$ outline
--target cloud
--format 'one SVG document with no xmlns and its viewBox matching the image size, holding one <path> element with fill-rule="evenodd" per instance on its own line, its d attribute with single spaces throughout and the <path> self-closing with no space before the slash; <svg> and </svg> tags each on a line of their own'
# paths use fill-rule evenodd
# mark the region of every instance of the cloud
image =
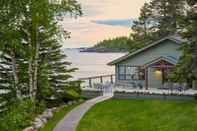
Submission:
<svg viewBox="0 0 197 131">
<path fill-rule="evenodd" d="M 125 1 L 117 0 L 77 0 L 81 3 L 84 15 L 81 17 L 77 19 L 65 18 L 63 22 L 61 22 L 65 30 L 71 32 L 71 39 L 69 39 L 65 41 L 63 46 L 66 47 L 73 47 L 92 46 L 98 42 L 104 39 L 108 39 L 114 37 L 124 36 L 128 36 L 132 30 L 128 27 L 132 27 L 132 20 L 137 18 L 139 16 L 140 10 L 145 1 L 150 1 L 148 0 L 123 0 Z"/>
<path fill-rule="evenodd" d="M 120 26 L 131 27 L 133 24 L 133 20 L 131 19 L 110 19 L 112 20 L 108 19 L 110 20 L 92 20 L 91 22 L 98 24 L 108 25 L 115 26 Z"/>
</svg>

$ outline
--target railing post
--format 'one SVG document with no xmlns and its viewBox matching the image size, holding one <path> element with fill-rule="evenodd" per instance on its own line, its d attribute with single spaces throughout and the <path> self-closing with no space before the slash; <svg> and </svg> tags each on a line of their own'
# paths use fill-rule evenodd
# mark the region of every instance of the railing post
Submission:
<svg viewBox="0 0 197 131">
<path fill-rule="evenodd" d="M 89 78 L 89 87 L 92 88 L 92 80 L 93 79 Z"/>
<path fill-rule="evenodd" d="M 103 79 L 101 75 L 100 78 L 100 82 L 103 83 Z"/>
<path fill-rule="evenodd" d="M 111 84 L 113 84 L 113 75 L 111 75 Z"/>
</svg>

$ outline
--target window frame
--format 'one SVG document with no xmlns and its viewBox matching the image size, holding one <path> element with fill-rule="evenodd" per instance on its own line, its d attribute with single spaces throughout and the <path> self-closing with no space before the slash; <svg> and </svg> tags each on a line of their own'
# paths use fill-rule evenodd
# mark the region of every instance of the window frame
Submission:
<svg viewBox="0 0 197 131">
<path fill-rule="evenodd" d="M 135 66 L 125 65 L 118 65 L 118 80 L 132 80 L 134 79 L 132 78 L 134 74 L 131 74 L 127 72 L 127 68 L 129 67 L 133 68 Z M 120 73 L 120 68 L 122 68 L 123 66 L 124 73 Z M 130 76 L 130 79 L 129 78 Z"/>
<path fill-rule="evenodd" d="M 145 72 L 144 68 L 143 71 L 140 66 L 136 66 L 126 65 L 118 65 L 118 80 L 126 80 L 124 81 L 129 80 L 145 80 L 145 76 L 144 78 L 145 73 L 144 70 Z M 128 67 L 135 68 L 132 74 L 128 73 L 127 70 Z M 124 72 L 123 70 L 124 73 L 120 73 L 120 68 L 123 68 Z M 144 72 L 143 76 L 140 75 L 141 70 L 143 72 Z M 137 74 L 137 79 L 135 79 L 135 77 Z"/>
</svg>

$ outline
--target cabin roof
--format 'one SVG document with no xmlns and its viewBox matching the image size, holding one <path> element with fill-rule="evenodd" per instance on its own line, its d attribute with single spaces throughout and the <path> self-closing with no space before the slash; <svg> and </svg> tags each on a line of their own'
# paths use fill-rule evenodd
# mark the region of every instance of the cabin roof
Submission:
<svg viewBox="0 0 197 131">
<path fill-rule="evenodd" d="M 173 65 L 177 65 L 175 64 L 179 61 L 177 59 L 171 56 L 162 56 L 158 58 L 143 65 L 145 67 L 151 66 L 152 65 L 158 62 L 164 60 L 162 61 L 167 61 L 169 63 Z"/>
<path fill-rule="evenodd" d="M 184 42 L 185 42 L 187 41 L 178 36 L 168 36 L 166 37 L 165 37 L 161 39 L 154 42 L 153 43 L 146 46 L 145 47 L 133 52 L 134 53 L 129 53 L 119 58 L 112 61 L 113 62 L 108 63 L 108 65 L 112 65 L 110 66 L 117 64 L 130 58 L 136 55 L 149 49 L 156 46 L 157 45 L 161 44 L 163 41 L 169 40 L 175 42 L 176 44 L 180 44 Z"/>
</svg>

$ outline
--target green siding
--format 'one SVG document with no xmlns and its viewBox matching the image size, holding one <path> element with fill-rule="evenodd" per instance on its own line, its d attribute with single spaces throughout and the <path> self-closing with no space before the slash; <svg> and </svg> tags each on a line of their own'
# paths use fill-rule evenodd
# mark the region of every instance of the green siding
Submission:
<svg viewBox="0 0 197 131">
<path fill-rule="evenodd" d="M 162 56 L 172 56 L 178 59 L 180 57 L 181 53 L 182 52 L 178 50 L 180 46 L 180 45 L 172 41 L 168 40 L 164 41 L 162 43 L 155 46 L 140 53 L 135 55 L 130 58 L 126 59 L 126 60 L 119 63 L 117 63 L 121 65 L 121 64 L 125 65 L 130 64 L 128 65 L 140 66 L 145 64 L 158 58 Z"/>
<path fill-rule="evenodd" d="M 118 65 L 127 65 L 138 66 L 142 66 L 147 63 L 156 59 L 162 56 L 167 57 L 167 56 L 171 56 L 177 59 L 178 60 L 182 53 L 181 52 L 179 49 L 180 48 L 180 44 L 178 44 L 173 41 L 169 40 L 166 40 L 161 43 L 144 51 L 137 54 L 117 64 L 116 65 L 116 83 L 118 84 L 125 83 L 129 83 L 129 81 L 123 80 L 125 81 L 119 80 L 118 79 Z M 161 86 L 161 81 L 155 79 L 154 77 L 153 70 L 152 72 L 150 68 L 148 72 L 149 80 L 148 78 L 149 86 L 149 87 L 153 87 L 155 88 Z"/>
</svg>

